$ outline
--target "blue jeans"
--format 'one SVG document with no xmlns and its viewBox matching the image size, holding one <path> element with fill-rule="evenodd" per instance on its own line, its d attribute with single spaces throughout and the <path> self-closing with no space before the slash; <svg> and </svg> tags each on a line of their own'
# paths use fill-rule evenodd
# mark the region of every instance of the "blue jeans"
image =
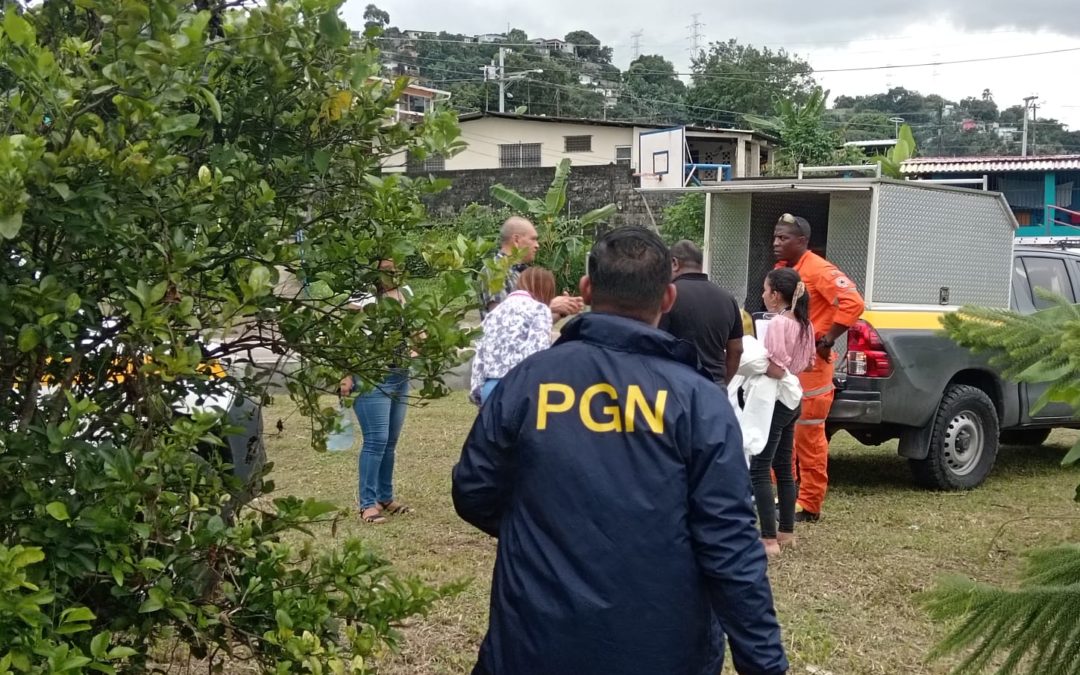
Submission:
<svg viewBox="0 0 1080 675">
<path fill-rule="evenodd" d="M 358 463 L 359 477 L 359 505 L 362 510 L 376 506 L 378 502 L 387 503 L 393 501 L 393 476 L 396 448 L 406 415 L 409 384 L 409 371 L 405 369 L 392 369 L 385 380 L 370 391 L 360 395 L 355 400 L 354 409 L 362 431 L 363 441 Z"/>
<path fill-rule="evenodd" d="M 480 395 L 481 405 L 483 405 L 489 397 L 495 387 L 499 382 L 501 378 L 487 378 L 481 388 Z"/>
</svg>

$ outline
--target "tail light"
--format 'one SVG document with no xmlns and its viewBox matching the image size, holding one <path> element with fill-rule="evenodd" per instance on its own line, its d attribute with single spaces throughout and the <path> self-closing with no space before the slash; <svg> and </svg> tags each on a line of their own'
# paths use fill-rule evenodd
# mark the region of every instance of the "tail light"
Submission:
<svg viewBox="0 0 1080 675">
<path fill-rule="evenodd" d="M 859 320 L 849 329 L 847 336 L 847 371 L 849 375 L 861 376 L 877 378 L 885 378 L 890 376 L 892 372 L 891 360 L 877 331 L 867 321 Z"/>
</svg>

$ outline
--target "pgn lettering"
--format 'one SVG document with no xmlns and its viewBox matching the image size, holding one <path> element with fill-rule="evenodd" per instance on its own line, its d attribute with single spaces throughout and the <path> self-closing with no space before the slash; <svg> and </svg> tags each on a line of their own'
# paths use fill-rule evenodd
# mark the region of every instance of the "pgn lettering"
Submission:
<svg viewBox="0 0 1080 675">
<path fill-rule="evenodd" d="M 620 407 L 620 393 L 609 383 L 599 383 L 589 386 L 579 396 L 569 385 L 558 383 L 544 383 L 539 385 L 537 412 L 537 431 L 546 430 L 551 416 L 566 413 L 572 410 L 577 402 L 577 412 L 582 423 L 588 430 L 595 432 L 634 432 L 637 427 L 638 415 L 650 431 L 656 434 L 664 434 L 664 413 L 668 392 L 664 390 L 657 390 L 655 401 L 650 404 L 639 385 L 630 385 L 625 391 L 624 407 Z M 602 401 L 611 403 L 601 408 L 602 418 L 598 420 L 593 417 L 591 408 L 592 400 L 597 397 L 602 397 Z"/>
</svg>

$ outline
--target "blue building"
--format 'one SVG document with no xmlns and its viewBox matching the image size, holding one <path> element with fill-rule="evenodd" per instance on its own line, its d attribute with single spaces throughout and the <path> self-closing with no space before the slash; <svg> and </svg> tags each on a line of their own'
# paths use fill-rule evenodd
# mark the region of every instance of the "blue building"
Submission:
<svg viewBox="0 0 1080 675">
<path fill-rule="evenodd" d="M 987 189 L 1002 192 L 1011 206 L 1020 226 L 1017 232 L 1017 237 L 1052 237 L 1056 240 L 1080 240 L 1080 155 L 1058 155 L 1054 156 L 950 157 L 919 157 L 904 162 L 901 169 L 907 177 L 928 179 L 973 187 L 983 186 Z"/>
</svg>

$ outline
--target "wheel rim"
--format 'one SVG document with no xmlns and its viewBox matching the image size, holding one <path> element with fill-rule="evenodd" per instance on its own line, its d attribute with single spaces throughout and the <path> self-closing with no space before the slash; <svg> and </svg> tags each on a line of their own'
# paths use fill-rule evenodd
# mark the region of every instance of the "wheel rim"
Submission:
<svg viewBox="0 0 1080 675">
<path fill-rule="evenodd" d="M 946 465 L 953 474 L 961 476 L 971 473 L 978 464 L 983 454 L 984 446 L 984 436 L 980 417 L 972 411 L 962 411 L 951 420 L 947 427 L 944 440 L 944 454 Z"/>
</svg>

